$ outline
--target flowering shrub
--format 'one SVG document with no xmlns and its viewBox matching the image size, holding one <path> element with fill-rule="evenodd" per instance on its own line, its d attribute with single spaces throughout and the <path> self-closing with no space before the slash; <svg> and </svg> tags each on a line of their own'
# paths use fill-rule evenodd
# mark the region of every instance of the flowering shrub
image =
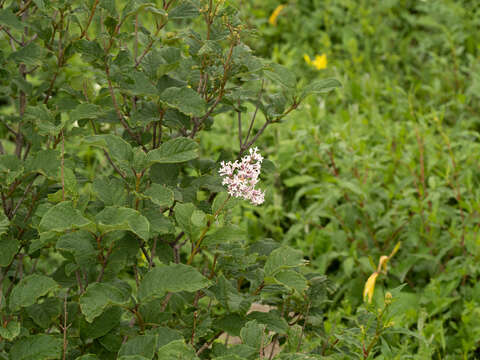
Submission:
<svg viewBox="0 0 480 360">
<path fill-rule="evenodd" d="M 222 166 L 218 173 L 224 177 L 222 184 L 228 186 L 228 191 L 229 195 L 246 199 L 251 201 L 252 204 L 259 205 L 263 203 L 265 193 L 255 188 L 255 186 L 258 182 L 263 158 L 258 152 L 258 148 L 249 149 L 250 154 L 242 158 L 241 162 L 236 161 L 234 162 L 221 163 Z"/>
<path fill-rule="evenodd" d="M 304 327 L 309 312 L 320 311 L 329 288 L 327 280 L 306 268 L 301 252 L 265 239 L 249 239 L 243 229 L 233 222 L 235 209 L 216 171 L 220 152 L 210 154 L 198 135 L 214 128 L 222 119 L 234 117 L 237 122 L 238 154 L 249 153 L 241 162 L 224 163 L 221 173 L 231 195 L 243 197 L 258 205 L 264 201 L 264 193 L 256 188 L 262 158 L 254 147 L 265 130 L 295 110 L 308 94 L 322 94 L 340 85 L 332 79 L 311 82 L 306 88 L 298 86 L 295 75 L 283 66 L 259 59 L 243 41 L 247 31 L 232 2 L 218 1 L 22 1 L 0 1 L 0 187 L 2 210 L 0 217 L 0 358 L 16 360 L 79 359 L 251 359 L 278 354 L 281 345 L 283 356 L 301 359 L 302 340 L 314 333 Z M 268 304 L 269 312 L 248 311 L 254 303 Z M 229 344 L 227 338 L 234 336 L 241 338 L 238 344 Z"/>
</svg>

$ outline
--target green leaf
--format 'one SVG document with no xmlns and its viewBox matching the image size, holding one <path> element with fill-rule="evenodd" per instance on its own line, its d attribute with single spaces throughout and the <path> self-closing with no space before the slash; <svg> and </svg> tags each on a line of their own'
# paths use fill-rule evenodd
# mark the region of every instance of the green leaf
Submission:
<svg viewBox="0 0 480 360">
<path fill-rule="evenodd" d="M 167 292 L 178 292 L 182 291 L 193 292 L 201 289 L 209 285 L 209 281 L 193 267 L 182 264 L 171 264 L 167 266 L 159 266 L 154 268 L 147 273 L 140 284 L 139 292 L 139 296 L 142 301 L 147 301 L 164 296 Z"/>
<path fill-rule="evenodd" d="M 251 321 L 247 322 L 240 332 L 240 336 L 243 343 L 256 349 L 260 349 L 262 345 L 262 341 L 264 340 L 264 325 L 259 325 L 255 319 Z"/>
<path fill-rule="evenodd" d="M 61 131 L 64 126 L 62 122 L 55 121 L 54 117 L 50 110 L 43 104 L 35 106 L 28 106 L 25 113 L 25 117 L 31 121 L 38 126 L 38 131 L 40 135 L 48 135 L 55 136 Z"/>
<path fill-rule="evenodd" d="M 121 318 L 123 311 L 120 306 L 111 306 L 105 310 L 102 314 L 97 317 L 90 323 L 86 321 L 83 321 L 80 327 L 80 334 L 83 339 L 96 339 L 105 335 L 120 324 Z"/>
<path fill-rule="evenodd" d="M 153 183 L 150 188 L 145 191 L 145 195 L 155 204 L 162 207 L 169 207 L 173 205 L 174 195 L 173 191 L 162 185 Z"/>
<path fill-rule="evenodd" d="M 133 78 L 133 84 L 124 83 L 125 88 L 135 95 L 148 95 L 155 96 L 159 95 L 159 92 L 155 86 L 151 83 L 149 78 L 145 75 L 138 71 L 136 71 L 129 75 Z"/>
<path fill-rule="evenodd" d="M 157 7 L 154 3 L 150 2 L 146 2 L 135 0 L 131 0 L 133 1 L 129 1 L 122 11 L 122 16 L 123 18 L 134 15 L 142 11 L 147 11 L 157 15 L 163 16 L 167 16 L 166 12 L 162 9 Z"/>
<path fill-rule="evenodd" d="M 283 346 L 285 347 L 287 351 L 295 352 L 301 344 L 303 331 L 301 326 L 297 324 L 294 325 L 289 327 L 287 335 L 287 343 Z"/>
<path fill-rule="evenodd" d="M 269 70 L 265 70 L 265 74 L 268 78 L 274 82 L 279 84 L 284 87 L 290 89 L 294 89 L 296 86 L 296 76 L 291 70 L 284 66 L 275 63 L 271 63 L 269 67 Z"/>
<path fill-rule="evenodd" d="M 83 59 L 88 63 L 92 63 L 104 59 L 104 52 L 100 44 L 96 41 L 89 41 L 85 39 L 78 40 L 74 44 L 74 49 L 81 54 Z"/>
<path fill-rule="evenodd" d="M 302 252 L 291 248 L 286 246 L 281 247 L 276 249 L 268 256 L 264 269 L 266 274 L 270 276 L 283 269 L 291 268 L 299 266 L 306 264 L 305 263 Z"/>
<path fill-rule="evenodd" d="M 204 99 L 195 91 L 189 87 L 169 87 L 161 93 L 160 97 L 161 101 L 169 106 L 174 108 L 185 114 L 190 116 L 199 117 L 203 116 L 206 112 L 206 103 Z"/>
<path fill-rule="evenodd" d="M 179 19 L 190 18 L 198 16 L 199 12 L 199 10 L 197 6 L 191 1 L 181 1 L 178 5 L 169 12 L 169 19 Z"/>
<path fill-rule="evenodd" d="M 181 204 L 183 203 L 177 203 L 174 208 L 175 218 L 180 227 L 191 237 L 196 237 L 197 234 L 206 224 L 205 214 L 200 210 L 196 209 L 196 207 L 191 203 Z"/>
<path fill-rule="evenodd" d="M 300 99 L 304 99 L 306 97 L 311 94 L 322 94 L 327 93 L 343 85 L 337 80 L 333 78 L 329 78 L 327 79 L 323 79 L 312 82 L 305 87 L 302 92 Z"/>
<path fill-rule="evenodd" d="M 285 319 L 280 316 L 277 312 L 273 311 L 267 312 L 253 311 L 247 315 L 247 320 L 256 320 L 258 323 L 266 325 L 268 330 L 280 334 L 285 334 L 288 329 L 288 324 Z"/>
<path fill-rule="evenodd" d="M 197 158 L 198 156 L 198 144 L 194 141 L 190 139 L 186 138 L 176 138 L 168 141 L 164 143 L 158 148 L 149 152 L 146 159 L 147 163 L 151 164 L 156 163 L 165 164 L 169 164 L 185 162 Z"/>
<path fill-rule="evenodd" d="M 168 217 L 163 214 L 156 209 L 152 208 L 143 211 L 143 215 L 147 218 L 150 223 L 150 229 L 153 235 L 160 235 L 172 233 L 176 230 L 172 220 Z"/>
<path fill-rule="evenodd" d="M 299 176 L 294 176 L 286 179 L 283 181 L 286 187 L 293 187 L 297 186 L 312 183 L 316 183 L 317 179 L 311 176 L 307 175 L 297 175 Z"/>
<path fill-rule="evenodd" d="M 229 243 L 240 242 L 246 239 L 246 234 L 245 230 L 235 225 L 227 225 L 220 228 L 210 235 L 206 237 L 203 243 L 206 246 L 215 246 L 219 244 L 225 243 Z"/>
<path fill-rule="evenodd" d="M 120 282 L 114 283 L 94 283 L 89 285 L 84 293 L 80 298 L 80 307 L 82 312 L 85 316 L 86 320 L 91 323 L 94 319 L 102 314 L 107 306 L 114 305 L 123 305 L 129 303 L 131 290 L 127 283 Z"/>
<path fill-rule="evenodd" d="M 149 335 L 140 335 L 130 339 L 124 344 L 121 347 L 118 354 L 120 356 L 131 356 L 136 355 L 144 357 L 148 359 L 152 359 L 155 354 L 155 351 L 157 347 L 157 336 Z"/>
<path fill-rule="evenodd" d="M 116 7 L 115 4 L 115 0 L 100 0 L 99 6 L 107 11 L 111 16 L 116 17 L 117 15 Z"/>
<path fill-rule="evenodd" d="M 49 297 L 44 299 L 42 303 L 30 305 L 27 309 L 27 313 L 34 321 L 37 325 L 43 328 L 47 328 L 51 326 L 54 321 L 58 318 L 63 310 L 62 302 L 59 298 L 53 297 Z"/>
<path fill-rule="evenodd" d="M 9 305 L 12 311 L 20 310 L 21 307 L 26 307 L 34 304 L 37 300 L 39 298 L 56 289 L 58 285 L 52 278 L 42 275 L 33 274 L 25 277 L 14 287 L 10 296 L 10 301 Z"/>
<path fill-rule="evenodd" d="M 179 176 L 181 165 L 177 164 L 164 164 L 156 163 L 151 166 L 150 173 L 151 180 L 155 183 L 166 185 L 173 187 L 177 187 L 179 180 Z"/>
<path fill-rule="evenodd" d="M 56 244 L 56 249 L 62 252 L 70 253 L 73 257 L 76 263 L 82 266 L 87 266 L 92 265 L 95 261 L 96 250 L 92 244 L 92 236 L 89 232 L 80 230 L 80 231 L 71 232 L 64 235 L 59 238 Z"/>
<path fill-rule="evenodd" d="M 20 159 L 13 155 L 0 155 L 0 172 L 2 176 L 0 179 L 9 186 L 16 178 L 22 174 L 24 170 L 23 163 Z"/>
<path fill-rule="evenodd" d="M 10 358 L 13 360 L 47 360 L 60 359 L 62 351 L 63 342 L 62 338 L 51 335 L 40 334 L 38 335 L 29 336 L 21 339 L 14 344 L 10 350 Z"/>
<path fill-rule="evenodd" d="M 102 115 L 104 113 L 103 112 L 100 106 L 88 103 L 84 103 L 77 105 L 71 112 L 70 110 L 69 116 L 72 123 L 76 121 L 82 120 L 85 119 L 95 119 Z"/>
<path fill-rule="evenodd" d="M 26 171 L 31 172 L 38 172 L 51 179 L 56 179 L 60 165 L 60 153 L 59 151 L 48 149 L 50 150 L 42 150 L 33 156 L 29 157 L 25 165 Z"/>
<path fill-rule="evenodd" d="M 5 339 L 9 341 L 11 341 L 19 335 L 20 333 L 21 326 L 19 322 L 15 321 L 9 321 L 6 327 L 0 326 L 0 337 Z"/>
<path fill-rule="evenodd" d="M 16 15 L 7 9 L 0 9 L 0 25 L 7 27 L 20 31 L 24 31 L 25 26 L 27 26 L 27 24 L 22 22 L 18 19 Z"/>
<path fill-rule="evenodd" d="M 124 184 L 121 180 L 115 177 L 106 178 L 96 177 L 93 183 L 93 190 L 97 195 L 100 200 L 103 201 L 106 206 L 116 205 L 120 206 L 125 204 L 126 198 L 126 193 L 125 189 Z"/>
<path fill-rule="evenodd" d="M 235 336 L 239 336 L 241 330 L 245 324 L 245 317 L 238 314 L 232 313 L 234 314 L 228 314 L 219 318 L 215 319 L 214 326 L 217 329 L 224 331 L 230 335 Z"/>
<path fill-rule="evenodd" d="M 34 66 L 40 63 L 44 57 L 45 53 L 45 49 L 37 45 L 36 42 L 31 42 L 27 45 L 22 47 L 17 51 L 10 54 L 9 59 L 14 61 L 18 63 L 23 63 L 29 66 Z"/>
<path fill-rule="evenodd" d="M 71 229 L 84 227 L 92 223 L 87 218 L 83 217 L 80 211 L 73 208 L 72 203 L 73 202 L 67 201 L 58 204 L 49 209 L 44 215 L 41 220 L 38 228 L 42 231 L 51 231 L 62 232 Z"/>
<path fill-rule="evenodd" d="M 76 358 L 75 360 L 98 360 L 98 357 L 96 355 L 92 354 L 87 354 Z"/>
<path fill-rule="evenodd" d="M 137 211 L 131 208 L 110 206 L 106 208 L 96 215 L 95 219 L 101 232 L 104 233 L 117 230 L 126 230 L 132 232 L 144 240 L 148 240 L 150 236 L 150 225 L 147 219 Z"/>
<path fill-rule="evenodd" d="M 157 353 L 158 360 L 195 360 L 199 358 L 196 356 L 194 348 L 186 344 L 184 340 L 174 340 L 166 345 L 162 346 Z"/>
<path fill-rule="evenodd" d="M 307 282 L 305 278 L 299 273 L 293 270 L 281 270 L 276 273 L 274 277 L 278 282 L 290 288 L 295 290 L 302 295 L 307 288 Z"/>
<path fill-rule="evenodd" d="M 213 202 L 212 207 L 212 211 L 214 214 L 231 209 L 237 205 L 238 201 L 238 200 L 234 198 L 233 198 L 226 192 L 222 192 L 217 194 Z"/>
<path fill-rule="evenodd" d="M 13 259 L 15 255 L 16 255 L 20 245 L 20 243 L 16 238 L 2 237 L 0 239 L 0 267 L 8 266 Z"/>
<path fill-rule="evenodd" d="M 131 163 L 133 159 L 133 151 L 131 145 L 120 137 L 115 135 L 109 134 L 104 135 L 96 135 L 87 137 L 84 141 L 90 145 L 99 147 L 107 151 L 112 158 L 116 160 L 125 165 L 127 165 Z"/>
<path fill-rule="evenodd" d="M 158 51 L 158 63 L 156 67 L 155 72 L 156 76 L 160 78 L 162 76 L 177 68 L 181 59 L 181 52 L 179 48 L 173 47 L 164 47 Z"/>
</svg>

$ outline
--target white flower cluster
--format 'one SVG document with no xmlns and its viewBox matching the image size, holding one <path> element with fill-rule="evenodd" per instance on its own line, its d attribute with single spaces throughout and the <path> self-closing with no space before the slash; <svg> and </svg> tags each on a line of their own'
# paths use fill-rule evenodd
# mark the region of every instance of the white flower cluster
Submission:
<svg viewBox="0 0 480 360">
<path fill-rule="evenodd" d="M 224 178 L 222 184 L 228 186 L 228 192 L 231 196 L 248 200 L 255 205 L 263 204 L 264 200 L 265 192 L 255 189 L 261 169 L 261 165 L 263 158 L 258 152 L 258 148 L 249 149 L 249 154 L 242 158 L 240 163 L 237 159 L 235 162 L 221 162 L 222 166 L 218 173 Z"/>
</svg>

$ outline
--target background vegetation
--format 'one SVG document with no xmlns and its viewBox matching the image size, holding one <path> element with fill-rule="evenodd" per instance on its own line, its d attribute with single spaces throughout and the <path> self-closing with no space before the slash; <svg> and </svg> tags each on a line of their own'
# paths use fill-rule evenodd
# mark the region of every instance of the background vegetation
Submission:
<svg viewBox="0 0 480 360">
<path fill-rule="evenodd" d="M 473 359 L 480 357 L 479 212 L 479 131 L 480 6 L 470 1 L 422 1 L 392 0 L 377 2 L 347 0 L 245 1 L 165 1 L 156 3 L 113 1 L 0 1 L 0 169 L 3 213 L 0 217 L 0 359 L 268 359 Z M 258 207 L 228 197 L 218 175 L 219 162 L 238 159 L 256 145 L 264 157 L 260 187 L 266 191 L 266 202 Z"/>
</svg>

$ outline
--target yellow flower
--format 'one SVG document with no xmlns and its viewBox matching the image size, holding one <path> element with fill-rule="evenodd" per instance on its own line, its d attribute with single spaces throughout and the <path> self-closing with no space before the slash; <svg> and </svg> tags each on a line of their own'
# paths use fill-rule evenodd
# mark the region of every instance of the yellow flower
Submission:
<svg viewBox="0 0 480 360">
<path fill-rule="evenodd" d="M 304 59 L 307 64 L 313 66 L 318 70 L 321 70 L 327 68 L 327 58 L 326 54 L 318 55 L 315 56 L 315 60 L 312 61 L 308 54 L 304 54 Z"/>
<path fill-rule="evenodd" d="M 373 297 L 375 286 L 376 280 L 379 274 L 378 272 L 374 272 L 368 279 L 365 285 L 363 293 L 364 301 L 367 297 L 368 298 L 368 302 L 371 303 Z"/>
<path fill-rule="evenodd" d="M 387 256 L 383 255 L 382 257 L 381 255 L 379 262 L 377 270 L 378 272 L 382 271 L 382 267 L 385 274 L 386 272 L 387 274 L 387 264 L 390 258 Z"/>
<path fill-rule="evenodd" d="M 268 21 L 271 25 L 276 26 L 277 20 L 277 18 L 285 6 L 286 5 L 280 5 L 276 7 L 276 8 L 272 13 Z"/>
<path fill-rule="evenodd" d="M 368 296 L 368 302 L 371 303 L 375 287 L 376 280 L 379 274 L 382 272 L 385 274 L 387 273 L 387 266 L 388 262 L 396 253 L 400 249 L 401 242 L 398 242 L 389 256 L 383 255 L 380 257 L 377 269 L 368 279 L 365 285 L 363 295 L 365 301 Z M 385 298 L 386 302 L 391 301 L 392 295 L 388 292 Z M 308 64 L 307 57 L 309 61 L 310 59 L 307 54 L 304 57 Z"/>
</svg>

